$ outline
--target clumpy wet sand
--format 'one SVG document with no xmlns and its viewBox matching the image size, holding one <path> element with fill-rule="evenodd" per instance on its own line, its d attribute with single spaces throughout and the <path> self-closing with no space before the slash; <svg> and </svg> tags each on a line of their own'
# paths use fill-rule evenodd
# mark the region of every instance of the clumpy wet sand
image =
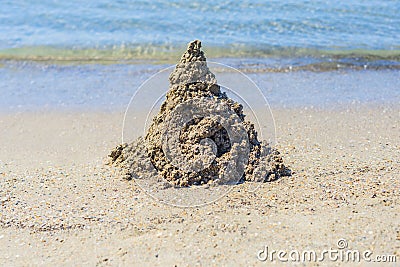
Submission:
<svg viewBox="0 0 400 267">
<path fill-rule="evenodd" d="M 298 250 L 313 249 L 320 251 L 334 247 L 340 238 L 345 238 L 352 249 L 371 250 L 376 254 L 400 254 L 399 196 L 400 158 L 400 110 L 394 106 L 354 105 L 332 109 L 313 109 L 307 108 L 273 109 L 277 128 L 278 148 L 292 172 L 292 177 L 285 177 L 269 183 L 245 183 L 234 186 L 233 190 L 216 202 L 199 208 L 178 208 L 158 203 L 142 191 L 134 182 L 121 179 L 114 168 L 104 165 L 107 153 L 115 146 L 120 137 L 123 112 L 106 113 L 98 112 L 32 112 L 1 114 L 0 119 L 2 127 L 0 131 L 0 262 L 4 265 L 51 265 L 55 264 L 116 265 L 205 265 L 238 264 L 250 266 L 267 264 L 257 260 L 257 252 L 268 245 L 270 249 Z M 260 185 L 255 191 L 254 184 Z"/>
<path fill-rule="evenodd" d="M 253 123 L 245 118 L 242 104 L 231 99 L 221 89 L 214 74 L 208 67 L 206 59 L 199 40 L 189 42 L 187 49 L 169 77 L 169 89 L 157 115 L 152 118 L 152 122 L 144 137 L 139 138 L 131 143 L 125 143 L 115 148 L 110 154 L 111 164 L 122 169 L 121 173 L 128 179 L 138 179 L 153 180 L 155 175 L 161 177 L 153 182 L 159 184 L 162 179 L 171 185 L 180 187 L 185 186 L 209 184 L 236 184 L 240 181 L 272 181 L 290 175 L 290 171 L 284 164 L 279 152 L 266 141 L 260 141 L 257 132 Z"/>
</svg>

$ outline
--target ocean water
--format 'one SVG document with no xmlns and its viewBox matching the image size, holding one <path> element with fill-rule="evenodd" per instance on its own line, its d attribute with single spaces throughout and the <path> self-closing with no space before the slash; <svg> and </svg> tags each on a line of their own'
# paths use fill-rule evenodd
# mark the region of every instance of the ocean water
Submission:
<svg viewBox="0 0 400 267">
<path fill-rule="evenodd" d="M 95 64 L 73 65 L 43 64 L 20 62 L 11 62 L 0 68 L 0 112 L 13 112 L 37 110 L 89 110 L 120 111 L 126 108 L 132 96 L 145 81 L 164 67 L 160 65 L 128 64 L 121 64 L 101 65 Z M 288 72 L 267 72 L 247 73 L 248 77 L 257 85 L 273 109 L 305 107 L 325 108 L 348 107 L 369 104 L 383 106 L 397 106 L 400 102 L 400 76 L 398 70 L 359 70 L 349 70 L 317 72 L 308 71 Z M 164 88 L 158 88 L 154 91 L 168 90 L 168 81 L 167 77 L 160 83 Z M 148 98 L 156 100 L 161 96 L 150 91 Z M 253 104 L 259 101 L 254 101 L 250 98 L 245 98 L 251 107 L 257 109 Z M 212 69 L 216 75 L 217 80 L 221 83 L 221 75 L 225 74 L 217 72 Z M 239 85 L 231 89 L 240 94 L 241 90 Z M 228 92 L 229 97 L 235 96 Z M 147 114 L 148 110 L 142 110 Z"/>
<path fill-rule="evenodd" d="M 400 103 L 400 0 L 389 0 L 307 1 L 303 0 L 235 1 L 220 0 L 184 1 L 169 1 L 165 0 L 147 1 L 111 0 L 84 1 L 38 0 L 0 0 L 0 106 L 0 111 L 21 111 L 42 108 L 123 109 L 142 82 L 161 69 L 177 62 L 189 41 L 200 38 L 209 61 L 220 62 L 244 71 L 255 81 L 273 107 L 349 105 L 359 103 L 396 104 Z"/>
<path fill-rule="evenodd" d="M 194 39 L 201 39 L 209 57 L 244 58 L 290 58 L 295 63 L 302 60 L 317 59 L 317 63 L 335 61 L 348 64 L 364 65 L 370 62 L 374 65 L 398 66 L 400 59 L 400 0 L 358 0 L 336 1 L 275 0 L 263 1 L 257 0 L 247 1 L 211 0 L 195 1 L 191 0 L 175 1 L 164 0 L 146 1 L 111 0 L 84 1 L 38 0 L 1 0 L 0 5 L 0 59 L 26 60 L 83 61 L 161 60 L 174 61 L 188 42 Z"/>
</svg>

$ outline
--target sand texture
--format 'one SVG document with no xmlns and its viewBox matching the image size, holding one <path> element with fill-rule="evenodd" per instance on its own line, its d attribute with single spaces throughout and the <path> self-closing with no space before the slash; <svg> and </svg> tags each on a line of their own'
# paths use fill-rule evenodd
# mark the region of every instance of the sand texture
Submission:
<svg viewBox="0 0 400 267">
<path fill-rule="evenodd" d="M 366 107 L 338 108 L 334 110 L 296 109 L 274 110 L 278 139 L 278 147 L 292 173 L 292 177 L 284 177 L 269 183 L 245 183 L 233 186 L 233 190 L 212 204 L 195 208 L 179 208 L 161 204 L 147 195 L 134 182 L 122 179 L 115 168 L 105 165 L 107 153 L 119 143 L 123 113 L 77 112 L 18 113 L 1 115 L 0 184 L 0 264 L 8 266 L 23 265 L 82 265 L 115 266 L 120 265 L 153 266 L 235 265 L 248 266 L 267 265 L 257 259 L 257 252 L 267 245 L 272 249 L 309 249 L 322 250 L 334 247 L 340 238 L 346 239 L 350 248 L 400 256 L 400 191 L 400 113 L 398 108 L 378 107 Z"/>
</svg>

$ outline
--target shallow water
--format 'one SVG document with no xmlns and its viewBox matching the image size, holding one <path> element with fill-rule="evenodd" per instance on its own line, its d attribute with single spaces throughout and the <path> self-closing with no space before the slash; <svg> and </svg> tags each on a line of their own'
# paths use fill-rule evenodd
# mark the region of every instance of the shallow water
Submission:
<svg viewBox="0 0 400 267">
<path fill-rule="evenodd" d="M 239 1 L 170 1 L 164 0 L 148 1 L 106 0 L 94 1 L 22 0 L 12 1 L 1 1 L 0 26 L 0 59 L 39 59 L 84 61 L 89 60 L 99 60 L 108 61 L 130 59 L 174 59 L 181 53 L 184 46 L 193 39 L 201 39 L 209 56 L 216 57 L 287 57 L 293 62 L 308 60 L 312 57 L 328 62 L 335 58 L 345 58 L 348 63 L 359 62 L 361 57 L 380 61 L 384 65 L 400 61 L 400 1 L 357 0 L 343 1 Z"/>
<path fill-rule="evenodd" d="M 171 1 L 163 0 L 149 1 L 105 0 L 95 1 L 18 0 L 14 1 L 1 1 L 0 38 L 2 48 L 27 46 L 50 45 L 93 47 L 107 45 L 136 44 L 165 44 L 174 45 L 185 43 L 194 38 L 199 38 L 211 46 L 217 45 L 240 44 L 255 46 L 306 47 L 332 48 L 334 47 L 372 49 L 388 49 L 399 48 L 400 24 L 400 1 L 385 1 L 372 0 L 366 1 L 357 0 L 343 1 L 297 1 L 292 0 L 280 1 L 209 1 Z"/>
<path fill-rule="evenodd" d="M 246 72 L 261 89 L 273 107 L 309 106 L 325 106 L 355 103 L 398 103 L 400 83 L 400 1 L 357 0 L 343 1 L 220 1 L 177 1 L 157 0 L 153 1 L 101 0 L 97 1 L 21 0 L 12 1 L 6 0 L 0 2 L 0 110 L 23 110 L 49 108 L 123 109 L 142 82 L 159 70 L 178 61 L 188 42 L 196 38 L 202 40 L 204 49 L 209 60 L 223 63 Z"/>
<path fill-rule="evenodd" d="M 91 65 L 71 66 L 49 65 L 30 63 L 9 63 L 0 68 L 0 110 L 7 111 L 17 111 L 36 110 L 45 108 L 54 109 L 72 109 L 121 110 L 125 109 L 131 97 L 143 82 L 166 66 L 154 65 Z M 398 104 L 400 100 L 400 78 L 398 70 L 364 70 L 360 71 L 348 70 L 341 71 L 317 72 L 306 71 L 269 73 L 271 72 L 247 73 L 260 89 L 273 108 L 286 108 L 303 106 L 326 107 L 355 104 L 371 103 L 378 104 Z M 168 90 L 168 81 L 166 75 L 164 87 Z M 216 72 L 217 79 L 226 74 Z M 240 95 L 240 84 L 232 90 L 238 90 Z M 249 103 L 256 103 L 254 101 L 247 99 Z M 161 96 L 155 95 L 154 100 Z"/>
</svg>

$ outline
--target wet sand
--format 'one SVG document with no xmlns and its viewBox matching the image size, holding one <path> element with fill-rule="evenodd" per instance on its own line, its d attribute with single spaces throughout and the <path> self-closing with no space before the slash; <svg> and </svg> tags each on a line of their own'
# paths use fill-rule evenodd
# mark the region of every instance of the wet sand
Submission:
<svg viewBox="0 0 400 267">
<path fill-rule="evenodd" d="M 312 249 L 319 251 L 337 247 L 337 241 L 342 238 L 347 240 L 349 249 L 372 250 L 374 255 L 385 254 L 400 255 L 400 130 L 400 110 L 395 107 L 353 105 L 349 108 L 321 109 L 300 108 L 273 110 L 276 122 L 278 147 L 293 175 L 274 182 L 261 184 L 257 191 L 251 192 L 255 185 L 251 183 L 236 185 L 230 193 L 213 204 L 195 208 L 178 208 L 158 203 L 141 190 L 133 181 L 126 181 L 116 176 L 117 172 L 105 164 L 107 154 L 121 139 L 123 112 L 41 112 L 7 113 L 0 115 L 0 178 L 0 264 L 5 265 L 137 265 L 189 266 L 198 265 L 267 265 L 257 259 L 257 252 L 267 246 L 273 250 Z"/>
</svg>

